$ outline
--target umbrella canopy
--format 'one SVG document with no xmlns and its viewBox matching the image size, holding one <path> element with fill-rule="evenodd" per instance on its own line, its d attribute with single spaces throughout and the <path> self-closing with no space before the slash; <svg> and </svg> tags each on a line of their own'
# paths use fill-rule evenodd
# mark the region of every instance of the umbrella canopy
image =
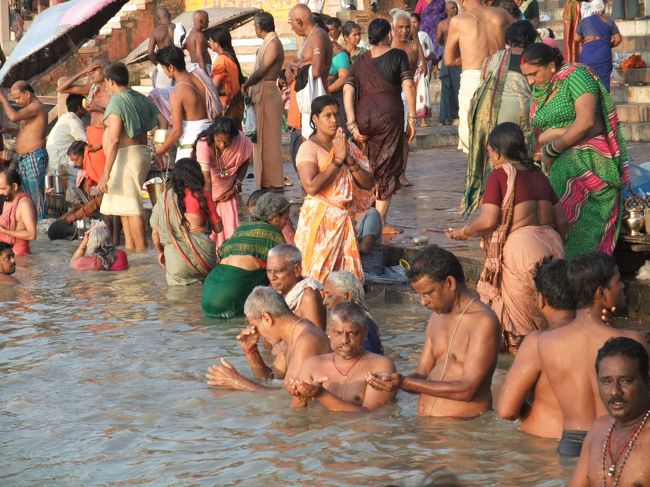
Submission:
<svg viewBox="0 0 650 487">
<path fill-rule="evenodd" d="M 70 0 L 47 9 L 37 16 L 0 70 L 0 86 L 9 87 L 16 81 L 21 80 L 29 81 L 58 65 L 72 55 L 72 46 L 78 47 L 97 35 L 100 30 L 129 0 Z"/>
<path fill-rule="evenodd" d="M 209 20 L 208 27 L 202 31 L 207 36 L 210 31 L 218 27 L 226 27 L 232 30 L 243 25 L 252 20 L 255 14 L 261 10 L 257 8 L 232 8 L 208 8 L 204 9 L 208 14 Z M 124 63 L 128 65 L 142 62 L 148 60 L 148 48 L 149 40 L 145 40 L 124 59 Z M 194 12 L 185 12 L 171 21 L 174 23 L 181 23 L 185 28 L 188 34 L 193 25 L 193 18 Z"/>
</svg>

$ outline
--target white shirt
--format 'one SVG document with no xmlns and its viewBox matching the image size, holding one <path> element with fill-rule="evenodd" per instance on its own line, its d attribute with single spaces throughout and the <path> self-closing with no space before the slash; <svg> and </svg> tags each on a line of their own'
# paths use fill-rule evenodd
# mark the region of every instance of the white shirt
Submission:
<svg viewBox="0 0 650 487">
<path fill-rule="evenodd" d="M 47 137 L 46 148 L 49 160 L 48 169 L 52 171 L 56 170 L 61 165 L 69 166 L 69 159 L 66 153 L 73 141 L 80 140 L 86 141 L 86 135 L 84 123 L 78 116 L 71 112 L 67 112 L 57 118 L 58 120 Z"/>
<path fill-rule="evenodd" d="M 299 2 L 304 4 L 314 13 L 322 14 L 322 13 L 324 6 L 324 0 L 299 0 L 301 1 Z"/>
</svg>

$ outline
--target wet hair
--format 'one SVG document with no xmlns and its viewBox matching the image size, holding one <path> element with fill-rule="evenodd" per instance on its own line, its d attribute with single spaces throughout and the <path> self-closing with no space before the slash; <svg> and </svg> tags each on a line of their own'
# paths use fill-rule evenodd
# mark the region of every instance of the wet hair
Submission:
<svg viewBox="0 0 650 487">
<path fill-rule="evenodd" d="M 522 14 L 521 11 L 517 5 L 513 0 L 495 0 L 491 7 L 499 7 L 507 11 L 513 19 L 518 20 L 520 19 Z"/>
<path fill-rule="evenodd" d="M 372 20 L 368 26 L 368 30 L 367 31 L 369 43 L 372 45 L 378 45 L 382 41 L 387 38 L 391 31 L 391 25 L 386 19 L 382 18 L 377 18 Z"/>
<path fill-rule="evenodd" d="M 563 64 L 563 58 L 560 51 L 542 43 L 534 43 L 527 46 L 522 53 L 521 62 L 538 66 L 549 66 L 552 62 L 558 70 Z"/>
<path fill-rule="evenodd" d="M 0 242 L 0 254 L 1 254 L 10 250 L 13 250 L 13 244 L 10 244 L 6 242 Z"/>
<path fill-rule="evenodd" d="M 160 64 L 166 67 L 173 66 L 177 70 L 182 72 L 186 71 L 186 64 L 183 52 L 180 48 L 174 45 L 166 46 L 156 51 L 155 55 L 155 60 Z"/>
<path fill-rule="evenodd" d="M 328 31 L 326 22 L 325 17 L 323 14 L 321 14 L 313 12 L 312 17 L 314 24 L 327 33 Z"/>
<path fill-rule="evenodd" d="M 313 131 L 312 135 L 315 135 L 317 131 L 316 127 L 313 121 L 313 116 L 319 116 L 327 106 L 336 106 L 340 109 L 337 99 L 330 95 L 323 95 L 318 97 L 313 100 L 311 105 L 310 126 Z"/>
<path fill-rule="evenodd" d="M 335 321 L 339 323 L 352 323 L 365 329 L 368 329 L 368 315 L 365 309 L 357 303 L 351 302 L 342 302 L 334 306 L 330 314 L 330 321 Z"/>
<path fill-rule="evenodd" d="M 510 25 L 506 30 L 505 36 L 506 42 L 510 47 L 525 48 L 536 41 L 538 36 L 537 31 L 531 22 L 527 20 L 519 20 Z"/>
<path fill-rule="evenodd" d="M 127 67 L 122 63 L 117 62 L 111 64 L 105 68 L 105 79 L 109 79 L 118 85 L 124 87 L 128 86 L 129 80 L 129 73 Z"/>
<path fill-rule="evenodd" d="M 217 27 L 210 32 L 209 36 L 212 41 L 218 43 L 223 50 L 225 55 L 226 55 L 236 64 L 239 76 L 240 85 L 244 83 L 245 79 L 242 73 L 241 67 L 232 44 L 232 37 L 229 29 L 225 27 Z"/>
<path fill-rule="evenodd" d="M 329 274 L 326 283 L 332 286 L 339 291 L 350 294 L 350 301 L 359 305 L 366 310 L 368 309 L 365 299 L 365 293 L 363 287 L 357 277 L 352 273 L 348 271 L 334 271 Z"/>
<path fill-rule="evenodd" d="M 292 245 L 288 244 L 280 244 L 270 249 L 267 256 L 267 260 L 272 257 L 279 257 L 284 259 L 288 264 L 293 265 L 301 265 L 302 261 L 302 255 L 300 250 L 296 247 Z"/>
<path fill-rule="evenodd" d="M 254 191 L 253 192 L 249 197 L 246 204 L 248 208 L 256 206 L 257 202 L 262 195 L 266 194 L 266 191 L 262 189 L 258 189 Z"/>
<path fill-rule="evenodd" d="M 259 12 L 255 14 L 254 19 L 254 25 L 264 32 L 271 32 L 275 31 L 275 27 L 274 18 L 269 12 L 263 12 Z"/>
<path fill-rule="evenodd" d="M 284 316 L 293 314 L 286 303 L 285 298 L 272 288 L 265 286 L 256 286 L 245 301 L 244 306 L 244 314 L 247 318 L 260 319 L 263 313 L 267 313 L 272 316 Z"/>
<path fill-rule="evenodd" d="M 73 113 L 79 110 L 79 108 L 83 106 L 83 102 L 84 98 L 82 95 L 76 94 L 69 94 L 66 100 L 66 107 L 68 111 Z"/>
<path fill-rule="evenodd" d="M 408 20 L 410 23 L 411 14 L 405 10 L 398 8 L 394 8 L 389 11 L 389 13 L 392 18 L 393 24 L 395 24 L 399 18 L 404 18 Z"/>
<path fill-rule="evenodd" d="M 214 139 L 217 134 L 229 135 L 232 141 L 239 133 L 238 127 L 235 121 L 231 118 L 221 116 L 223 117 L 216 117 L 212 124 L 206 129 L 199 133 L 192 147 L 192 158 L 196 158 L 196 148 L 199 141 L 205 139 L 205 140 L 210 148 L 214 149 L 215 144 Z"/>
<path fill-rule="evenodd" d="M 268 223 L 274 218 L 288 210 L 291 204 L 287 198 L 279 194 L 271 192 L 268 192 L 261 196 L 257 202 L 255 209 L 252 214 L 252 219 Z"/>
<path fill-rule="evenodd" d="M 205 180 L 199 164 L 195 159 L 187 158 L 183 158 L 176 161 L 171 177 L 172 188 L 177 198 L 177 202 L 180 213 L 182 217 L 181 222 L 189 231 L 189 224 L 186 218 L 185 193 L 185 189 L 189 190 L 192 196 L 198 200 L 200 211 L 205 215 L 209 215 L 209 209 L 205 193 Z"/>
<path fill-rule="evenodd" d="M 578 255 L 569 260 L 567 270 L 569 288 L 576 301 L 576 309 L 583 309 L 593 305 L 595 301 L 595 295 L 599 288 L 605 288 L 609 289 L 611 280 L 617 272 L 617 265 L 615 259 L 612 257 L 600 252 L 591 252 Z"/>
<path fill-rule="evenodd" d="M 1 170 L 0 173 L 5 175 L 7 185 L 12 186 L 10 185 L 16 184 L 19 189 L 22 185 L 22 178 L 18 172 L 18 171 L 8 168 L 7 169 Z"/>
<path fill-rule="evenodd" d="M 610 339 L 598 350 L 595 365 L 596 371 L 598 374 L 600 362 L 607 357 L 617 356 L 629 358 L 637 362 L 639 372 L 643 378 L 648 378 L 649 370 L 649 358 L 648 353 L 642 344 L 633 339 L 626 337 L 615 337 Z"/>
<path fill-rule="evenodd" d="M 535 168 L 533 159 L 529 156 L 525 137 L 519 125 L 511 122 L 504 122 L 496 126 L 490 133 L 488 137 L 488 144 L 492 149 L 496 150 L 509 159 L 520 162 L 529 169 Z"/>
<path fill-rule="evenodd" d="M 327 26 L 333 25 L 334 26 L 338 27 L 339 30 L 342 30 L 342 26 L 341 22 L 339 18 L 334 16 L 329 16 L 325 18 L 325 22 Z"/>
<path fill-rule="evenodd" d="M 163 14 L 162 15 L 163 17 L 169 20 L 171 20 L 171 15 L 169 9 L 165 7 L 159 7 L 157 10 L 157 15 Z"/>
<path fill-rule="evenodd" d="M 358 31 L 361 32 L 361 28 L 358 24 L 353 21 L 347 21 L 342 27 L 342 31 L 341 31 L 344 38 L 350 35 L 354 29 L 360 30 Z"/>
<path fill-rule="evenodd" d="M 536 289 L 544 298 L 553 309 L 560 310 L 574 310 L 576 309 L 574 296 L 569 289 L 567 271 L 568 264 L 566 260 L 562 259 L 554 259 L 551 257 L 546 257 L 539 262 L 535 271 L 534 280 Z"/>
<path fill-rule="evenodd" d="M 33 88 L 28 82 L 24 81 L 19 81 L 15 83 L 15 89 L 16 89 L 21 92 L 26 92 L 35 93 L 34 89 Z"/>
<path fill-rule="evenodd" d="M 85 152 L 85 150 L 88 145 L 85 141 L 79 140 L 75 140 L 77 141 L 72 142 L 67 151 L 67 155 L 76 155 L 83 156 Z"/>
<path fill-rule="evenodd" d="M 92 222 L 85 256 L 96 256 L 100 261 L 104 270 L 109 270 L 115 262 L 117 254 L 117 249 L 113 243 L 111 235 L 105 223 L 101 221 L 96 220 Z"/>
<path fill-rule="evenodd" d="M 408 278 L 411 283 L 418 281 L 425 277 L 437 283 L 443 283 L 448 276 L 454 277 L 457 282 L 461 284 L 465 284 L 465 278 L 463 269 L 460 263 L 454 254 L 436 245 L 428 245 L 414 258 L 407 273 Z"/>
<path fill-rule="evenodd" d="M 414 12 L 412 13 L 411 14 L 411 19 L 415 18 L 418 22 L 419 23 L 421 23 L 421 15 L 418 13 Z"/>
</svg>

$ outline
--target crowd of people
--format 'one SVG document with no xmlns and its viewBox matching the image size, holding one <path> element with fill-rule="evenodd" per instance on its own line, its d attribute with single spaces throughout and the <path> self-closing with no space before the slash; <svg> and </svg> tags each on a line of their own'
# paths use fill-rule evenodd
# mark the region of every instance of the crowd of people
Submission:
<svg viewBox="0 0 650 487">
<path fill-rule="evenodd" d="M 152 243 L 169 286 L 203 283 L 201 304 L 206 316 L 224 319 L 244 316 L 249 324 L 237 337 L 255 380 L 245 377 L 225 359 L 207 370 L 208 385 L 255 392 L 276 387 L 269 379 L 280 379 L 295 408 L 318 402 L 331 411 L 360 412 L 377 409 L 395 400 L 399 391 L 418 395 L 418 415 L 474 419 L 494 407 L 491 385 L 500 349 L 517 355 L 496 401 L 496 412 L 504 419 L 519 420 L 523 432 L 559 440 L 559 454 L 581 457 L 570 485 L 632 485 L 650 478 L 650 465 L 642 459 L 650 434 L 644 427 L 650 413 L 647 343 L 639 333 L 613 328 L 612 315 L 625 304 L 620 273 L 612 257 L 622 216 L 621 188 L 629 179 L 625 141 L 609 91 L 611 64 L 599 42 L 620 43 L 620 35 L 593 0 L 593 16 L 582 19 L 574 38 L 585 43 L 580 63 L 565 64 L 555 42 L 536 31 L 540 15 L 536 0 L 493 6 L 474 0 L 450 1 L 420 0 L 413 14 L 399 8 L 367 25 L 368 48 L 361 46 L 361 26 L 315 13 L 299 2 L 288 12 L 291 29 L 303 39 L 295 59 L 287 63 L 272 14 L 259 11 L 253 21 L 260 44 L 252 73 L 244 75 L 227 28 L 215 28 L 206 38 L 207 12 L 195 11 L 190 33 L 172 23 L 167 9 L 160 8 L 148 48 L 155 87 L 147 97 L 130 88 L 127 66 L 99 59 L 57 84 L 68 109 L 47 136 L 47 112 L 28 81 L 17 81 L 10 90 L 18 111 L 0 94 L 0 102 L 8 119 L 17 123 L 14 161 L 0 172 L 0 192 L 4 200 L 0 223 L 0 284 L 17 285 L 15 257 L 28 255 L 39 221 L 47 217 L 45 179 L 48 172 L 66 176 L 73 207 L 48 227 L 49 239 L 77 237 L 76 221 L 96 217 L 69 263 L 77 271 L 127 271 L 128 253 L 146 251 L 149 222 Z M 430 116 L 428 82 L 438 72 L 442 83 L 441 124 L 459 123 L 459 148 L 469 155 L 462 211 L 468 216 L 480 207 L 480 216 L 460 229 L 445 229 L 449 239 L 482 238 L 486 256 L 476 295 L 468 289 L 459 260 L 439 246 L 426 246 L 402 273 L 431 314 L 417 371 L 401 375 L 382 345 L 381 333 L 364 299 L 363 282 L 382 273 L 381 235 L 399 231 L 387 224 L 391 197 L 405 185 L 409 144 Z M 295 229 L 290 217 L 291 202 L 281 194 L 285 187 L 281 143 L 286 99 L 291 158 L 305 196 Z M 170 177 L 146 221 L 142 190 L 152 168 L 168 167 Z M 242 183 L 252 162 L 256 189 L 240 211 Z M 247 104 L 255 113 L 255 142 L 245 134 L 242 125 Z M 164 140 L 151 140 L 154 129 L 164 130 Z"/>
</svg>

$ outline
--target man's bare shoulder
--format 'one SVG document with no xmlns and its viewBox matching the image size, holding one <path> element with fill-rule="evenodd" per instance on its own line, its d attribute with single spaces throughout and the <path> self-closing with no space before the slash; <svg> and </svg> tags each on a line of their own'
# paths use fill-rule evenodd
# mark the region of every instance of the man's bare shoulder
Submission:
<svg viewBox="0 0 650 487">
<path fill-rule="evenodd" d="M 506 10 L 501 7 L 486 7 L 485 10 L 488 17 L 493 21 L 495 21 L 504 25 L 508 25 L 510 22 L 511 16 Z"/>
<path fill-rule="evenodd" d="M 17 279 L 12 276 L 8 275 L 0 274 L 0 285 L 12 285 L 20 283 Z"/>
<path fill-rule="evenodd" d="M 376 369 L 382 368 L 381 369 L 387 368 L 386 369 L 394 369 L 394 364 L 393 360 L 386 356 L 370 352 L 366 352 L 366 359 L 371 363 L 368 365 Z"/>
<path fill-rule="evenodd" d="M 303 368 L 308 371 L 319 369 L 325 364 L 330 363 L 332 359 L 333 353 L 325 353 L 311 356 L 306 359 L 303 364 Z"/>
<path fill-rule="evenodd" d="M 35 212 L 35 206 L 33 200 L 28 195 L 27 197 L 21 198 L 21 199 L 18 204 L 17 210 L 22 212 L 22 210 Z"/>
<path fill-rule="evenodd" d="M 539 338 L 541 333 L 540 330 L 534 330 L 527 335 L 521 343 L 518 350 L 515 360 L 519 357 L 522 351 L 527 354 L 529 353 L 533 353 L 537 356 L 537 349 Z"/>
</svg>

